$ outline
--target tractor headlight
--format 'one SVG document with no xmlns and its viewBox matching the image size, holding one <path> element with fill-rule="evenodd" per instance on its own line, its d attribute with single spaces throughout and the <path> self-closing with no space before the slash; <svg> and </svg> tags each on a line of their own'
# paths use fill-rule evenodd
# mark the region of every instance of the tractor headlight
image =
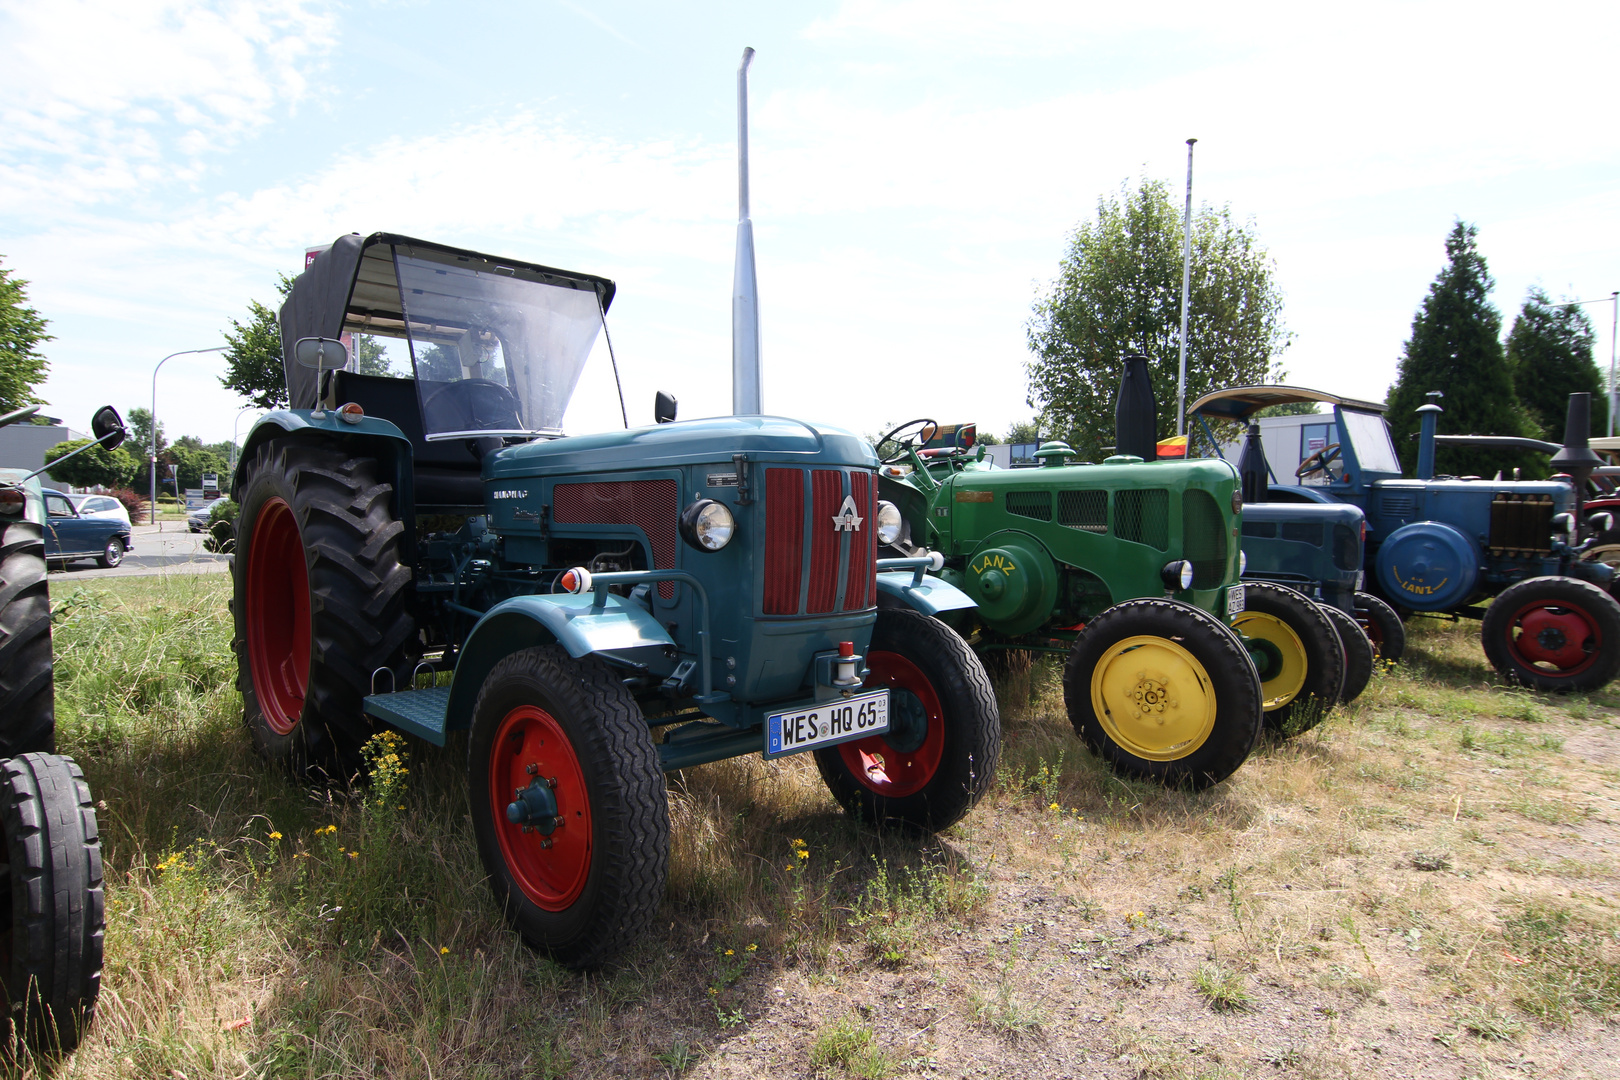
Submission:
<svg viewBox="0 0 1620 1080">
<path fill-rule="evenodd" d="M 900 536 L 903 522 L 900 512 L 894 504 L 880 500 L 878 504 L 877 513 L 876 535 L 879 543 L 886 546 L 894 543 Z"/>
<path fill-rule="evenodd" d="M 1240 572 L 1240 577 L 1244 575 L 1246 571 L 1247 560 L 1246 551 L 1240 550 L 1239 566 Z"/>
<path fill-rule="evenodd" d="M 20 515 L 25 511 L 27 499 L 25 492 L 21 487 L 0 487 L 0 514 L 11 515 Z"/>
<path fill-rule="evenodd" d="M 1231 505 L 1233 513 L 1237 514 L 1241 512 L 1243 505 L 1243 497 L 1241 487 L 1234 487 L 1231 498 Z"/>
<path fill-rule="evenodd" d="M 1191 562 L 1187 560 L 1176 560 L 1166 564 L 1161 570 L 1161 577 L 1166 589 L 1184 591 L 1192 587 L 1195 571 Z"/>
<path fill-rule="evenodd" d="M 686 508 L 680 518 L 680 530 L 685 540 L 698 550 L 714 552 L 724 548 L 730 541 L 735 531 L 735 520 L 729 508 L 722 503 L 708 499 L 700 499 Z"/>
</svg>

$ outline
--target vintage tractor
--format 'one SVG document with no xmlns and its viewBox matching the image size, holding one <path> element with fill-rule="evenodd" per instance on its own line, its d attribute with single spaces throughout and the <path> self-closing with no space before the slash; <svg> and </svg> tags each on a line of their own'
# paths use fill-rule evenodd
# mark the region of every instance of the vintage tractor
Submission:
<svg viewBox="0 0 1620 1080">
<path fill-rule="evenodd" d="M 1397 662 L 1404 651 L 1405 633 L 1400 618 L 1386 602 L 1363 590 L 1366 519 L 1360 508 L 1347 503 L 1329 504 L 1274 500 L 1269 492 L 1276 476 L 1266 457 L 1259 426 L 1254 417 L 1281 387 L 1268 387 L 1243 399 L 1210 394 L 1195 401 L 1190 411 L 1216 457 L 1221 455 L 1220 442 L 1210 425 L 1211 419 L 1236 421 L 1248 427 L 1238 462 L 1244 500 L 1243 541 L 1245 581 L 1270 581 L 1299 591 L 1322 604 L 1341 632 L 1346 654 L 1346 689 L 1342 699 L 1351 700 L 1365 685 L 1375 658 Z M 1369 644 L 1363 647 L 1340 615 L 1357 623 Z"/>
<path fill-rule="evenodd" d="M 944 612 L 943 618 L 987 656 L 1010 649 L 1065 655 L 1065 704 L 1078 736 L 1118 772 L 1198 788 L 1225 779 L 1247 758 L 1265 723 L 1285 732 L 1307 727 L 1338 699 L 1343 683 L 1343 651 L 1328 616 L 1295 592 L 1262 582 L 1247 590 L 1239 581 L 1238 520 L 1242 503 L 1235 470 L 1224 461 L 1151 462 L 1151 398 L 1145 417 L 1131 359 L 1121 393 L 1120 453 L 1099 464 L 1065 464 L 1075 453 L 1064 444 L 1049 441 L 1037 451 L 1038 469 L 997 469 L 970 442 L 970 426 L 955 427 L 946 443 L 935 420 L 914 420 L 885 435 L 879 494 L 899 507 L 903 523 L 893 549 L 908 556 L 936 548 L 946 562 L 940 576 L 965 590 L 977 605 Z"/>
<path fill-rule="evenodd" d="M 872 448 L 846 431 L 773 416 L 739 415 L 674 423 L 674 400 L 661 393 L 653 426 L 564 438 L 562 416 L 616 291 L 611 280 L 389 234 L 342 236 L 296 279 L 280 316 L 290 409 L 270 413 L 250 432 L 232 487 L 239 506 L 233 606 L 246 723 L 260 752 L 300 773 L 344 782 L 358 770 L 362 745 L 383 725 L 443 746 L 450 731 L 469 730 L 469 783 L 473 829 L 498 902 L 523 938 L 571 967 L 595 966 L 617 953 L 652 918 L 663 892 L 670 841 L 664 772 L 747 754 L 813 754 L 824 782 L 847 811 L 870 823 L 939 831 L 962 818 L 990 786 L 999 753 L 999 718 L 987 676 L 972 651 L 932 615 L 972 605 L 968 596 L 928 572 L 936 557 L 878 560 L 879 544 L 900 526 L 897 510 L 879 499 Z M 369 334 L 403 352 L 414 378 L 361 374 L 339 335 Z"/>
<path fill-rule="evenodd" d="M 1327 482 L 1318 486 L 1271 486 L 1272 501 L 1357 505 L 1368 519 L 1365 567 L 1368 585 L 1398 611 L 1481 618 L 1482 643 L 1489 660 L 1504 677 L 1536 689 L 1589 690 L 1607 684 L 1620 670 L 1620 605 L 1606 591 L 1615 576 L 1612 567 L 1583 557 L 1607 524 L 1598 513 L 1588 520 L 1582 503 L 1587 477 L 1601 463 L 1587 445 L 1589 398 L 1583 394 L 1572 395 L 1564 443 L 1551 462 L 1572 478 L 1543 481 L 1492 480 L 1435 476 L 1435 447 L 1438 404 L 1422 405 L 1417 479 L 1404 479 L 1382 406 L 1295 387 L 1261 386 L 1216 391 L 1193 405 L 1211 415 L 1231 417 L 1290 400 L 1331 403 L 1337 439 L 1300 464 L 1299 475 L 1324 474 Z"/>
<path fill-rule="evenodd" d="M 44 538 L 44 509 L 37 471 L 0 469 L 0 995 L 0 1053 L 7 1053 L 18 1038 L 39 1054 L 65 1053 L 75 1047 L 92 1016 L 101 980 L 105 915 L 100 845 L 94 804 L 78 764 L 55 753 L 55 712 L 50 610 Z M 117 413 L 109 406 L 97 411 L 92 424 L 96 445 L 115 449 L 126 435 Z M 37 405 L 0 416 L 0 427 L 27 420 L 38 412 Z"/>
</svg>

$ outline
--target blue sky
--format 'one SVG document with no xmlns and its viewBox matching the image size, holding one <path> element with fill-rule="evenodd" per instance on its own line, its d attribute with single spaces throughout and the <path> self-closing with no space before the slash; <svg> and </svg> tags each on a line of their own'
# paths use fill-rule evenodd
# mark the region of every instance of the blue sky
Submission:
<svg viewBox="0 0 1620 1080">
<path fill-rule="evenodd" d="M 1292 382 L 1381 399 L 1455 218 L 1475 222 L 1508 321 L 1534 283 L 1563 298 L 1605 297 L 1620 286 L 1620 215 L 1611 82 L 1620 5 L 1443 4 L 1020 4 L 861 0 L 786 5 L 530 2 L 0 0 L 0 253 L 52 324 L 50 410 L 80 427 L 103 400 L 127 409 L 150 400 L 153 364 L 174 350 L 211 347 L 251 298 L 272 302 L 277 271 L 296 272 L 304 248 L 346 232 L 394 231 L 608 276 L 620 284 L 610 323 L 633 422 L 650 422 L 654 390 L 672 390 L 688 418 L 730 411 L 730 293 L 735 217 L 735 70 L 743 46 L 754 46 L 752 139 L 766 409 L 867 431 L 920 414 L 1001 431 L 1026 418 L 1024 325 L 1034 296 L 1055 274 L 1068 232 L 1123 182 L 1158 176 L 1182 192 L 1186 137 L 1198 137 L 1193 196 L 1251 220 L 1275 259 L 1294 342 L 1283 358 Z M 170 360 L 158 378 L 159 415 L 171 435 L 229 438 L 241 403 L 217 384 L 217 355 Z M 574 432 L 618 423 L 606 354 L 593 358 L 567 422 Z M 1602 363 L 1609 359 L 1611 306 L 1592 305 Z"/>
</svg>

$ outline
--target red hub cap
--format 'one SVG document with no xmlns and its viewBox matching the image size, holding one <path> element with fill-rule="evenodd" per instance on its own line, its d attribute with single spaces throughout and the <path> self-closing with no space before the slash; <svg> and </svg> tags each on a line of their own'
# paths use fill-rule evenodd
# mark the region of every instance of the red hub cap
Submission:
<svg viewBox="0 0 1620 1080">
<path fill-rule="evenodd" d="M 912 795 L 923 789 L 938 771 L 944 747 L 944 721 L 939 699 L 927 677 L 906 658 L 893 652 L 871 651 L 867 657 L 870 673 L 866 687 L 890 687 L 890 732 L 838 745 L 838 749 L 846 769 L 864 786 L 883 797 L 898 798 Z"/>
<path fill-rule="evenodd" d="M 295 516 L 286 501 L 273 497 L 260 508 L 247 558 L 244 620 L 254 692 L 267 725 L 278 735 L 289 735 L 299 721 L 307 691 L 310 665 L 310 615 L 308 578 L 304 550 Z"/>
<path fill-rule="evenodd" d="M 1537 601 L 1526 605 L 1517 611 L 1506 629 L 1510 645 L 1526 663 L 1548 675 L 1563 677 L 1578 674 L 1595 662 L 1602 646 L 1600 629 L 1588 613 L 1579 607 Z"/>
<path fill-rule="evenodd" d="M 489 767 L 490 812 L 505 864 L 525 897 L 546 911 L 565 911 L 584 891 L 592 859 L 592 824 L 585 780 L 572 744 L 555 719 L 541 708 L 524 705 L 511 710 L 502 721 L 491 749 Z M 509 820 L 508 807 L 536 781 L 550 788 L 556 814 L 537 825 L 522 825 Z"/>
</svg>

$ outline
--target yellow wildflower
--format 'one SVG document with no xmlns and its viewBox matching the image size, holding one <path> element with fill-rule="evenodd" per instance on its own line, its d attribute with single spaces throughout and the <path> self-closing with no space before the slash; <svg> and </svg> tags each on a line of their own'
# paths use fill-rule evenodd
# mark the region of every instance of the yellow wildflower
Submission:
<svg viewBox="0 0 1620 1080">
<path fill-rule="evenodd" d="M 276 841 L 282 839 L 282 833 L 278 831 L 272 831 L 269 835 L 269 840 Z"/>
<path fill-rule="evenodd" d="M 734 950 L 727 948 L 724 953 L 725 956 L 734 956 Z"/>
<path fill-rule="evenodd" d="M 747 946 L 747 952 L 753 952 L 757 951 L 758 945 L 752 943 Z"/>
<path fill-rule="evenodd" d="M 441 946 L 440 953 L 441 956 L 448 955 L 450 951 L 447 946 Z"/>
<path fill-rule="evenodd" d="M 800 849 L 796 853 L 798 858 L 802 860 L 810 858 L 808 850 Z"/>
</svg>

